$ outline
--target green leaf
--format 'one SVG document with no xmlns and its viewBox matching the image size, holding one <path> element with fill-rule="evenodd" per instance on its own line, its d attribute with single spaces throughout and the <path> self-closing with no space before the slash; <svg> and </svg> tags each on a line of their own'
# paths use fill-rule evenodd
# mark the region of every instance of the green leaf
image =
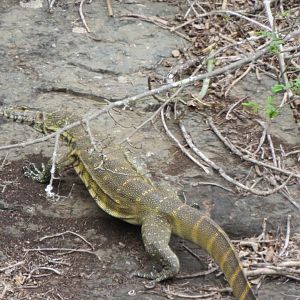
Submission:
<svg viewBox="0 0 300 300">
<path fill-rule="evenodd" d="M 276 84 L 272 87 L 271 91 L 272 89 L 272 93 L 277 94 L 275 93 L 279 93 L 285 90 L 286 88 L 284 84 Z"/>
<path fill-rule="evenodd" d="M 300 77 L 298 78 L 293 81 L 292 80 L 291 87 L 291 88 L 295 94 L 300 95 Z"/>
<path fill-rule="evenodd" d="M 278 116 L 279 112 L 275 105 L 274 104 L 274 100 L 273 96 L 268 96 L 265 102 L 265 112 L 267 116 L 271 119 L 277 116 Z"/>
<path fill-rule="evenodd" d="M 254 114 L 258 113 L 259 108 L 259 104 L 257 102 L 253 101 L 246 101 L 248 102 L 244 102 L 243 101 L 242 106 L 251 108 L 253 113 L 256 113 Z"/>
<path fill-rule="evenodd" d="M 284 11 L 281 13 L 282 17 L 286 17 L 290 16 L 290 12 L 288 11 Z"/>
</svg>

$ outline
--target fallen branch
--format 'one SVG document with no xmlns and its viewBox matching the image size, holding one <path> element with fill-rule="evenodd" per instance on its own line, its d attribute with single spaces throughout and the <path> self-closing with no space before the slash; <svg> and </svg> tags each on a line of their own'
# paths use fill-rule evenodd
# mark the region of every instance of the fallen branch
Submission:
<svg viewBox="0 0 300 300">
<path fill-rule="evenodd" d="M 183 135 L 189 146 L 194 152 L 196 154 L 209 165 L 220 174 L 221 178 L 222 177 L 229 182 L 245 190 L 254 194 L 262 196 L 266 196 L 274 193 L 286 186 L 291 177 L 291 174 L 289 177 L 283 184 L 271 190 L 269 190 L 263 191 L 252 188 L 250 188 L 246 186 L 240 182 L 232 178 L 219 166 L 203 154 L 194 144 L 190 136 L 187 132 L 183 124 L 181 122 L 180 124 L 180 128 L 183 134 Z"/>
<path fill-rule="evenodd" d="M 300 178 L 300 174 L 295 173 L 291 171 L 285 169 L 279 168 L 273 165 L 259 161 L 255 159 L 245 155 L 239 150 L 222 135 L 215 125 L 212 119 L 213 118 L 208 118 L 208 123 L 214 132 L 218 137 L 224 144 L 224 145 L 228 147 L 231 151 L 242 159 L 249 162 L 253 163 L 257 165 L 263 166 L 265 167 L 279 172 L 290 176 Z"/>
<path fill-rule="evenodd" d="M 83 5 L 86 0 L 81 0 L 79 7 L 79 14 L 83 24 L 87 32 L 89 33 L 91 32 L 90 29 L 87 24 L 85 20 L 85 18 L 83 12 Z"/>
<path fill-rule="evenodd" d="M 0 273 L 5 271 L 16 267 L 24 264 L 25 262 L 26 261 L 21 261 L 19 262 L 18 262 L 14 264 L 4 267 L 0 268 Z"/>
<path fill-rule="evenodd" d="M 83 237 L 79 234 L 75 232 L 71 231 L 66 231 L 64 232 L 52 235 L 42 237 L 39 241 L 42 241 L 46 239 L 50 239 L 52 238 L 61 236 L 66 234 L 70 234 L 74 235 L 78 237 L 83 241 L 93 250 L 94 250 L 94 249 L 93 245 L 89 242 Z"/>
<path fill-rule="evenodd" d="M 187 86 L 197 81 L 202 80 L 206 78 L 212 77 L 231 71 L 241 66 L 257 59 L 267 53 L 268 49 L 264 48 L 263 50 L 258 51 L 252 55 L 223 67 L 207 73 L 197 75 L 175 82 L 162 86 L 158 88 L 135 95 L 122 100 L 119 100 L 109 104 L 105 107 L 100 110 L 98 110 L 91 114 L 86 114 L 83 119 L 72 123 L 51 134 L 49 134 L 41 138 L 32 140 L 25 142 L 4 146 L 0 146 L 0 150 L 6 150 L 8 149 L 24 147 L 29 145 L 43 142 L 51 138 L 61 134 L 66 131 L 82 124 L 96 118 L 101 115 L 116 107 L 125 106 L 125 107 L 132 103 L 149 96 L 156 95 L 174 88 Z"/>
<path fill-rule="evenodd" d="M 189 152 L 178 140 L 170 131 L 167 126 L 164 117 L 164 112 L 165 111 L 161 110 L 161 117 L 162 123 L 166 132 L 170 138 L 174 141 L 183 153 L 191 160 L 202 169 L 204 170 L 206 174 L 208 174 L 210 173 L 208 168 L 202 164 L 189 153 Z"/>
</svg>

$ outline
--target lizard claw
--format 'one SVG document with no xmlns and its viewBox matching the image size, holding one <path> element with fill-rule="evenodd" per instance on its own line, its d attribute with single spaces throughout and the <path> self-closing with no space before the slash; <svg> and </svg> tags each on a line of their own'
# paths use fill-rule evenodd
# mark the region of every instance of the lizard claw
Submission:
<svg viewBox="0 0 300 300">
<path fill-rule="evenodd" d="M 48 176 L 45 164 L 42 163 L 41 165 L 41 169 L 40 169 L 33 163 L 29 163 L 23 167 L 25 177 L 30 178 L 41 183 L 49 182 L 48 181 Z"/>
<path fill-rule="evenodd" d="M 155 278 L 157 277 L 157 273 L 156 271 L 152 272 L 136 271 L 135 271 L 130 274 L 130 278 L 134 277 L 134 276 L 143 278 L 152 279 L 152 280 L 148 282 L 144 285 L 146 289 L 153 289 L 155 287 L 156 283 Z"/>
</svg>

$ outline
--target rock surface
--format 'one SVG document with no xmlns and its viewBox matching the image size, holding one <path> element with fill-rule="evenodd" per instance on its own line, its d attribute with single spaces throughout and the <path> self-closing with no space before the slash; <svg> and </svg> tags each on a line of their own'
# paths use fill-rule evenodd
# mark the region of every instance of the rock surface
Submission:
<svg viewBox="0 0 300 300">
<path fill-rule="evenodd" d="M 105 6 L 96 1 L 84 6 L 85 17 L 92 32 L 87 34 L 78 19 L 77 8 L 68 2 L 58 0 L 58 6 L 51 15 L 42 1 L 9 1 L 1 0 L 1 25 L 0 56 L 1 65 L 0 84 L 0 101 L 2 105 L 23 104 L 49 111 L 64 110 L 81 116 L 86 112 L 101 108 L 105 100 L 114 101 L 147 90 L 147 76 L 156 69 L 160 60 L 169 56 L 186 42 L 174 35 L 149 23 L 131 19 L 109 18 Z M 23 280 L 17 272 L 0 274 L 0 281 L 12 287 L 7 293 L 7 299 L 38 299 L 47 294 L 54 299 L 64 298 L 68 299 L 165 299 L 161 284 L 152 291 L 145 290 L 142 279 L 128 278 L 129 274 L 147 262 L 140 236 L 139 229 L 109 217 L 97 207 L 74 172 L 68 171 L 57 187 L 62 198 L 56 201 L 45 198 L 44 186 L 22 177 L 22 168 L 26 160 L 40 162 L 51 156 L 54 141 L 9 151 L 7 158 L 9 164 L 0 170 L 0 184 L 5 186 L 0 198 L 1 251 L 0 256 L 0 267 L 24 259 L 24 249 L 43 247 L 82 248 L 89 249 L 88 245 L 72 234 L 40 242 L 40 238 L 66 231 L 73 231 L 79 233 L 92 243 L 98 257 L 87 253 L 79 253 L 59 257 L 53 251 L 47 256 L 42 256 L 37 252 L 28 252 L 26 265 L 33 266 L 47 265 L 62 270 L 63 274 L 41 278 L 32 276 L 17 288 L 9 281 L 11 273 L 15 284 Z M 186 158 L 167 137 L 158 119 L 154 124 L 147 124 L 130 139 L 134 147 L 128 146 L 144 171 L 155 183 L 170 186 L 191 205 L 195 203 L 221 225 L 231 237 L 247 237 L 260 234 L 263 219 L 268 218 L 268 230 L 284 229 L 287 215 L 292 215 L 292 231 L 300 231 L 299 213 L 279 194 L 263 197 L 233 194 L 215 186 L 207 185 L 197 185 L 198 182 L 213 182 L 232 188 L 213 172 L 207 175 Z M 207 127 L 202 116 L 194 111 L 189 110 L 181 120 L 190 133 L 197 147 L 211 159 L 217 162 L 231 175 L 239 176 L 248 172 L 250 166 L 229 152 L 213 133 Z M 119 141 L 125 138 L 140 124 L 152 115 L 158 104 L 152 99 L 145 100 L 129 108 L 119 109 L 92 122 L 93 132 Z M 177 6 L 161 2 L 151 2 L 142 0 L 137 3 L 116 2 L 114 9 L 118 15 L 132 13 L 151 16 L 172 17 L 177 11 Z M 272 133 L 286 145 L 291 146 L 299 145 L 299 136 L 287 105 L 285 111 L 272 125 Z M 41 136 L 30 128 L 0 120 L 0 146 L 36 138 Z M 185 250 L 180 239 L 174 238 L 171 243 L 181 261 L 183 273 L 191 273 L 206 269 L 208 257 L 194 245 L 186 243 L 192 250 L 205 259 L 200 263 Z M 231 92 L 240 97 L 247 95 L 259 99 L 262 92 L 269 89 L 273 83 L 264 79 L 259 90 L 252 76 L 239 85 Z M 272 290 L 280 290 L 283 295 L 293 290 L 293 295 L 299 293 L 299 285 L 287 285 L 279 281 L 263 285 L 260 299 L 287 299 Z M 212 274 L 203 278 L 194 278 L 189 281 L 191 291 L 206 285 L 218 286 L 225 281 Z M 300 206 L 300 195 L 299 186 L 291 186 L 290 192 Z M 186 280 L 177 279 L 166 283 L 175 289 Z M 177 124 L 169 120 L 168 127 L 180 137 Z M 36 287 L 28 292 L 30 286 Z M 221 299 L 233 299 L 225 296 Z M 162 71 L 167 75 L 168 69 Z M 7 153 L 1 152 L 3 158 Z"/>
</svg>

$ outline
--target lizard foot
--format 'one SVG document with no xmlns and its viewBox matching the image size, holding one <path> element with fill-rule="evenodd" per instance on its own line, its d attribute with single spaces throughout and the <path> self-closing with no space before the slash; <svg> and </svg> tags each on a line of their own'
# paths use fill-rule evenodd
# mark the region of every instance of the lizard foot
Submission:
<svg viewBox="0 0 300 300">
<path fill-rule="evenodd" d="M 157 282 L 155 279 L 156 279 L 159 273 L 157 271 L 149 272 L 140 271 L 136 271 L 132 273 L 131 276 L 132 277 L 134 276 L 143 278 L 152 279 L 144 285 L 146 289 L 153 289 L 155 286 Z"/>
<path fill-rule="evenodd" d="M 41 169 L 40 169 L 33 163 L 29 163 L 23 167 L 25 177 L 30 178 L 38 182 L 43 183 L 49 182 L 49 177 L 50 173 L 49 171 L 43 163 L 41 165 Z"/>
</svg>

